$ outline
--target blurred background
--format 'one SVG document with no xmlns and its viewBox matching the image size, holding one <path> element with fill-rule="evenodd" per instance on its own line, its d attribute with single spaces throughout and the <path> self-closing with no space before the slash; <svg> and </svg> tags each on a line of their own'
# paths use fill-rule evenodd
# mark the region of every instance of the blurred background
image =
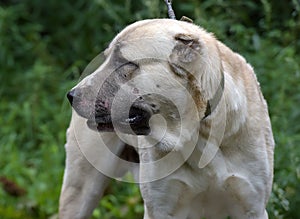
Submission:
<svg viewBox="0 0 300 219">
<path fill-rule="evenodd" d="M 163 0 L 116 0 L 112 1 L 96 0 L 0 0 L 0 125 L 0 219 L 32 219 L 55 218 L 58 210 L 58 199 L 62 181 L 65 154 L 64 150 L 65 136 L 71 113 L 71 109 L 64 95 L 77 81 L 86 65 L 107 46 L 110 40 L 127 25 L 137 20 L 152 18 L 166 18 L 167 12 Z M 254 67 L 268 103 L 276 142 L 275 161 L 275 177 L 272 196 L 268 206 L 270 219 L 300 219 L 300 40 L 300 0 L 287 0 L 283 1 L 273 0 L 173 0 L 173 6 L 178 19 L 183 15 L 193 18 L 195 23 L 205 28 L 235 51 L 241 53 Z M 93 214 L 93 218 L 110 219 L 142 219 L 143 207 L 138 188 L 134 185 L 114 181 Z"/>
</svg>

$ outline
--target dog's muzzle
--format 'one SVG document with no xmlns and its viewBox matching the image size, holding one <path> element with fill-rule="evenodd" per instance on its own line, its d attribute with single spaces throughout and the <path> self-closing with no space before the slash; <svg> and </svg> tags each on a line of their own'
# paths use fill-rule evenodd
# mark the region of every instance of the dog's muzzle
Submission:
<svg viewBox="0 0 300 219">
<path fill-rule="evenodd" d="M 90 129 L 101 132 L 112 132 L 117 130 L 123 133 L 129 134 L 140 135 L 149 135 L 150 131 L 149 121 L 153 113 L 150 109 L 146 104 L 139 101 L 135 101 L 131 106 L 129 110 L 129 114 L 125 116 L 125 114 L 120 116 L 116 116 L 116 118 L 112 118 L 110 106 L 104 103 L 106 102 L 97 100 L 93 102 L 85 100 L 78 95 L 76 93 L 75 89 L 67 93 L 67 97 L 72 106 L 78 115 L 87 119 L 87 124 Z"/>
<path fill-rule="evenodd" d="M 73 100 L 75 96 L 75 90 L 72 90 L 67 93 L 67 97 L 71 105 L 73 104 Z"/>
</svg>

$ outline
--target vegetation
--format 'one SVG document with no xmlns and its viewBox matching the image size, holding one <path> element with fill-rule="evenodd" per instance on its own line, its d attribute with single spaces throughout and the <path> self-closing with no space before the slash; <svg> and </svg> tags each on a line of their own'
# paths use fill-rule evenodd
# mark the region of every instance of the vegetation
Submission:
<svg viewBox="0 0 300 219">
<path fill-rule="evenodd" d="M 113 36 L 128 24 L 140 19 L 166 17 L 166 9 L 163 0 L 117 0 L 113 1 L 97 0 L 63 0 L 50 0 L 46 1 L 32 0 L 3 0 L 0 4 L 0 114 L 0 137 L 0 218 L 9 219 L 49 218 L 57 214 L 58 200 L 63 175 L 65 131 L 68 125 L 71 111 L 65 97 L 66 93 L 76 82 L 87 63 L 108 45 Z M 271 219 L 300 218 L 298 206 L 300 205 L 300 72 L 300 3 L 296 0 L 279 1 L 275 0 L 245 1 L 226 0 L 192 0 L 178 1 L 174 0 L 174 8 L 179 19 L 183 14 L 193 19 L 195 23 L 201 25 L 234 50 L 245 56 L 255 69 L 269 106 L 276 143 L 275 162 L 275 178 L 272 196 L 268 208 Z M 137 186 L 114 182 L 107 194 L 94 212 L 93 217 L 106 219 L 119 218 L 134 219 L 141 218 L 143 207 Z"/>
</svg>

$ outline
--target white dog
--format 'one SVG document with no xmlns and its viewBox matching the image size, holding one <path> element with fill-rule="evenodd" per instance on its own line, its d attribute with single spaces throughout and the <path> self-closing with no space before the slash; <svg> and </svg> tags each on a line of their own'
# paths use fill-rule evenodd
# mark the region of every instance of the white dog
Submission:
<svg viewBox="0 0 300 219">
<path fill-rule="evenodd" d="M 213 35 L 197 26 L 187 22 L 167 19 L 154 19 L 137 22 L 127 27 L 117 35 L 105 52 L 105 61 L 90 75 L 85 78 L 67 94 L 74 109 L 70 126 L 67 132 L 66 150 L 67 154 L 65 174 L 60 199 L 60 219 L 89 218 L 101 197 L 111 177 L 115 178 L 120 177 L 130 170 L 139 184 L 145 208 L 144 219 L 221 219 L 229 217 L 239 219 L 267 219 L 268 215 L 265 209 L 271 192 L 273 173 L 273 157 L 274 143 L 267 106 L 252 68 L 243 58 L 215 39 Z"/>
</svg>

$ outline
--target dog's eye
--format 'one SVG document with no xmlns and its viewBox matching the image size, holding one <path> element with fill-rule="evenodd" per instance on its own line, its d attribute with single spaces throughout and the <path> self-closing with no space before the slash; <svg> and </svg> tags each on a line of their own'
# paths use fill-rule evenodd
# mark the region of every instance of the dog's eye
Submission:
<svg viewBox="0 0 300 219">
<path fill-rule="evenodd" d="M 122 66 L 120 70 L 121 70 L 121 74 L 122 78 L 127 79 L 129 79 L 130 78 L 132 73 L 137 69 L 140 67 L 136 64 L 132 62 L 128 62 L 123 65 Z"/>
<path fill-rule="evenodd" d="M 123 65 L 123 69 L 122 70 L 126 72 L 131 72 L 135 70 L 139 67 L 138 65 L 132 62 L 129 62 Z"/>
<path fill-rule="evenodd" d="M 139 67 L 136 63 L 130 62 L 126 63 L 125 66 L 129 67 L 127 68 L 131 68 L 135 69 Z"/>
</svg>

